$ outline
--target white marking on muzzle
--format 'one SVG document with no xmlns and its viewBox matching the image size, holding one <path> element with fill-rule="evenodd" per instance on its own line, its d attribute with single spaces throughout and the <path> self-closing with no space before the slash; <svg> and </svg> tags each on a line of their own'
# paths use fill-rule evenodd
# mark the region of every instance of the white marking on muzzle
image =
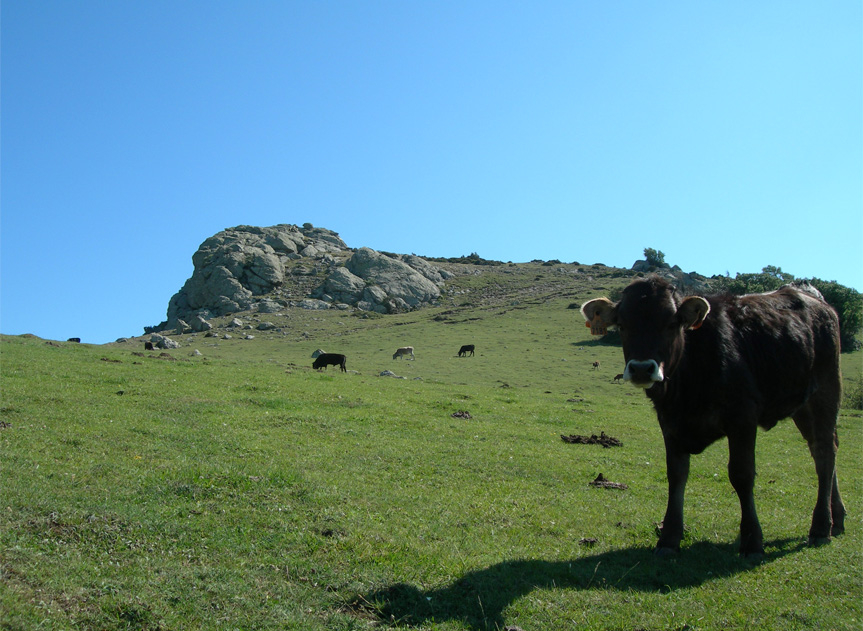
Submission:
<svg viewBox="0 0 863 631">
<path fill-rule="evenodd" d="M 662 365 L 651 359 L 643 361 L 631 360 L 627 364 L 624 373 L 623 381 L 629 381 L 638 387 L 646 388 L 651 387 L 654 383 L 664 381 L 664 371 Z"/>
</svg>

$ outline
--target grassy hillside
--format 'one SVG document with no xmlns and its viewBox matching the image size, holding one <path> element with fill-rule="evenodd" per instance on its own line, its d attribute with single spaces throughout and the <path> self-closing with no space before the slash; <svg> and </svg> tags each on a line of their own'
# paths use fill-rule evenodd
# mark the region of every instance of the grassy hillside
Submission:
<svg viewBox="0 0 863 631">
<path fill-rule="evenodd" d="M 179 335 L 180 350 L 145 353 L 140 339 L 102 346 L 50 342 L 32 337 L 0 337 L 0 629 L 329 629 L 410 628 L 430 630 L 543 629 L 859 629 L 863 618 L 863 539 L 860 508 L 863 491 L 863 420 L 859 411 L 844 409 L 840 421 L 839 477 L 849 514 L 846 534 L 820 549 L 804 545 L 815 494 L 814 469 L 804 442 L 789 421 L 759 436 L 756 494 L 767 546 L 765 562 L 753 565 L 737 557 L 735 543 L 740 510 L 724 470 L 728 447 L 721 442 L 694 459 L 687 495 L 688 534 L 678 558 L 659 561 L 650 554 L 666 500 L 662 439 L 647 399 L 629 386 L 611 383 L 622 367 L 621 349 L 596 343 L 571 305 L 613 291 L 628 281 L 610 269 L 532 264 L 462 269 L 437 308 L 399 315 L 360 317 L 347 312 L 293 310 L 247 318 L 273 321 L 279 332 L 250 331 L 255 340 Z M 312 372 L 310 353 L 317 347 L 347 354 L 349 374 Z M 560 435 L 604 433 L 622 441 L 618 448 L 564 443 Z M 860 383 L 861 353 L 843 356 L 846 382 Z M 416 361 L 391 360 L 393 349 L 413 344 Z M 597 488 L 588 484 L 600 474 L 627 489 Z M 476 357 L 455 357 L 465 342 L 477 345 Z M 408 379 L 379 377 L 386 368 Z"/>
</svg>

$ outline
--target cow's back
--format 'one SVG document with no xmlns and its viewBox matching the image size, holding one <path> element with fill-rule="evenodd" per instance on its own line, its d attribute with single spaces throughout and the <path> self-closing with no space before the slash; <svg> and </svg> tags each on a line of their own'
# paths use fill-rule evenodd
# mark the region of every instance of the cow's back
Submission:
<svg viewBox="0 0 863 631">
<path fill-rule="evenodd" d="M 686 372 L 681 379 L 693 390 L 711 389 L 711 392 L 689 393 L 704 400 L 725 403 L 729 408 L 757 415 L 759 425 L 769 428 L 804 404 L 820 383 L 835 380 L 839 367 L 839 336 L 838 319 L 832 308 L 821 299 L 792 287 L 785 287 L 775 292 L 734 297 L 710 298 L 711 311 L 701 330 L 687 332 L 686 357 L 680 368 Z"/>
</svg>

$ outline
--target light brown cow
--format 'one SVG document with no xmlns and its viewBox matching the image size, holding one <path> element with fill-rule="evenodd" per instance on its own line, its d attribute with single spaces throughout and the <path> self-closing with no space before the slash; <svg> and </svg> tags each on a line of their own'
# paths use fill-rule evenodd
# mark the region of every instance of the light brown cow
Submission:
<svg viewBox="0 0 863 631">
<path fill-rule="evenodd" d="M 411 360 L 415 359 L 414 354 L 414 350 L 412 346 L 405 347 L 397 348 L 393 356 L 394 361 L 396 358 L 403 357 L 409 355 Z"/>
</svg>

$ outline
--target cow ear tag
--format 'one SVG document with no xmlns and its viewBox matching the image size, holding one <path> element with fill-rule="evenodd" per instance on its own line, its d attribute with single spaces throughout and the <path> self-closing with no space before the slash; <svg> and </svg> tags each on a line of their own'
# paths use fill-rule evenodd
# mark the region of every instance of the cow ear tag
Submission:
<svg viewBox="0 0 863 631">
<path fill-rule="evenodd" d="M 591 335 L 605 335 L 607 332 L 607 325 L 603 321 L 600 315 L 596 314 L 591 322 L 586 323 L 591 329 Z"/>
</svg>

